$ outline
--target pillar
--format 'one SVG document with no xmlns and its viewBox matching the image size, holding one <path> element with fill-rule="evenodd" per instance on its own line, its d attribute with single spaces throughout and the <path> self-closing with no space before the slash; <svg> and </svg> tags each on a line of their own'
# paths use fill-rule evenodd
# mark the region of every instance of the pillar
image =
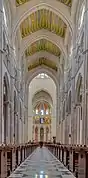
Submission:
<svg viewBox="0 0 88 178">
<path fill-rule="evenodd" d="M 74 29 L 72 39 L 72 43 L 73 49 L 72 50 L 72 54 L 71 59 L 72 57 L 71 63 L 72 69 L 71 73 L 72 71 L 71 80 L 71 86 L 72 90 L 71 95 L 72 93 L 71 98 L 71 144 L 74 144 L 75 142 L 75 122 L 74 124 L 75 120 L 74 120 L 76 116 L 75 111 L 76 113 L 75 106 L 75 73 L 76 61 L 74 60 L 76 52 L 76 47 L 75 49 L 76 43 L 76 33 Z M 74 28 L 75 30 L 75 26 L 74 24 Z"/>
<path fill-rule="evenodd" d="M 3 52 L 3 2 L 4 1 L 0 0 L 0 144 L 2 141 L 2 132 L 3 134 L 2 127 L 2 118 L 3 112 L 2 108 L 3 104 L 2 102 L 3 100 L 3 96 L 2 91 L 3 93 L 3 89 L 2 86 L 3 88 L 2 79 L 2 66 L 3 54 L 2 50 Z"/>
<path fill-rule="evenodd" d="M 60 106 L 60 99 L 59 94 L 60 96 L 60 91 L 59 86 L 60 86 L 58 82 L 58 85 L 56 93 L 56 101 L 57 99 L 56 104 L 56 142 L 57 142 L 61 141 L 59 139 L 59 133 L 60 135 L 59 128 L 59 121 L 60 117 L 59 119 Z"/>
<path fill-rule="evenodd" d="M 69 169 L 72 173 L 73 171 L 73 151 L 70 151 L 69 154 Z"/>
<path fill-rule="evenodd" d="M 75 122 L 76 131 L 75 132 L 77 133 L 75 133 L 77 137 L 76 136 L 77 140 L 75 140 L 75 144 L 82 144 L 82 124 L 81 111 L 81 107 L 79 104 L 76 108 L 76 119 L 75 120 L 76 124 Z"/>
<path fill-rule="evenodd" d="M 78 173 L 78 178 L 86 178 L 86 160 L 85 153 L 81 151 L 79 153 L 78 164 L 79 162 Z"/>
<path fill-rule="evenodd" d="M 60 149 L 60 161 L 62 161 L 62 149 Z"/>
<path fill-rule="evenodd" d="M 7 143 L 9 144 L 11 141 L 11 133 L 10 120 L 11 120 L 10 117 L 10 101 L 8 104 L 8 127 L 7 125 L 8 132 L 8 136 Z"/>
<path fill-rule="evenodd" d="M 67 157 L 66 148 L 64 151 L 64 164 L 66 167 L 66 155 Z"/>
<path fill-rule="evenodd" d="M 70 113 L 68 117 L 69 123 L 68 122 L 69 125 L 69 144 L 71 144 L 71 115 Z"/>
<path fill-rule="evenodd" d="M 44 142 L 46 142 L 46 127 L 44 125 Z"/>
<path fill-rule="evenodd" d="M 77 106 L 77 144 L 80 144 L 80 106 Z"/>
<path fill-rule="evenodd" d="M 84 21 L 84 89 L 83 87 L 84 91 L 84 98 L 82 99 L 84 99 L 83 103 L 84 101 L 84 106 L 83 111 L 84 109 L 83 126 L 83 144 L 88 144 L 88 118 L 87 120 L 88 116 L 88 22 L 87 24 L 88 18 L 88 0 L 85 0 L 85 6 Z"/>
<path fill-rule="evenodd" d="M 25 158 L 24 155 L 24 147 L 22 150 L 22 160 L 23 162 Z"/>
<path fill-rule="evenodd" d="M 18 165 L 20 165 L 21 157 L 21 151 L 19 147 L 18 152 Z"/>
<path fill-rule="evenodd" d="M 7 151 L 6 153 L 3 149 L 1 152 L 1 177 L 0 178 L 4 178 L 7 177 Z"/>
<path fill-rule="evenodd" d="M 58 146 L 58 159 L 60 159 L 60 148 Z"/>
<path fill-rule="evenodd" d="M 40 141 L 40 127 L 38 127 L 38 141 Z"/>
<path fill-rule="evenodd" d="M 16 149 L 14 147 L 12 150 L 12 171 L 14 171 L 16 167 Z"/>
</svg>

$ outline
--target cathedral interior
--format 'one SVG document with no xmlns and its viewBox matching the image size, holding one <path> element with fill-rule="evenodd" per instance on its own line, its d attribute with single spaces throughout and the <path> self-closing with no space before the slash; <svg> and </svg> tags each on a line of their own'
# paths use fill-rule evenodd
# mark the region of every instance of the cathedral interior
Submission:
<svg viewBox="0 0 88 178">
<path fill-rule="evenodd" d="M 0 178 L 58 178 L 88 178 L 88 100 L 88 37 L 88 0 L 0 0 Z M 43 146 L 41 149 L 38 143 L 43 142 Z"/>
</svg>

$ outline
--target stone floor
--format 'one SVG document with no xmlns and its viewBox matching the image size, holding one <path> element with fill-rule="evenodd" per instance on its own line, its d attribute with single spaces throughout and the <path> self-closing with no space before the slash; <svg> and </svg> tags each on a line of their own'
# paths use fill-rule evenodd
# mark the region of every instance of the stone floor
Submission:
<svg viewBox="0 0 88 178">
<path fill-rule="evenodd" d="M 44 147 L 45 148 L 38 148 L 23 162 L 10 177 L 11 178 L 75 178 L 63 165 L 62 163 L 57 160 L 57 158 L 52 155 L 48 149 Z"/>
</svg>

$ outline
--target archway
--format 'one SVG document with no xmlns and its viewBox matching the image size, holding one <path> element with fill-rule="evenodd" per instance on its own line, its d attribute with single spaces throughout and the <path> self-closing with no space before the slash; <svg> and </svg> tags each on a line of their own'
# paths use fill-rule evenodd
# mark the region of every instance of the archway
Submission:
<svg viewBox="0 0 88 178">
<path fill-rule="evenodd" d="M 38 128 L 43 127 L 45 131 L 44 141 L 46 141 L 46 127 L 49 127 L 49 132 L 50 132 L 49 136 L 47 140 L 52 140 L 54 134 L 56 137 L 56 116 L 57 118 L 56 107 L 57 103 L 56 98 L 56 87 L 54 82 L 51 78 L 50 76 L 49 76 L 45 73 L 40 73 L 32 80 L 29 86 L 29 90 L 28 105 L 28 132 L 33 128 L 33 124 L 35 128 L 37 126 Z M 31 134 L 27 134 L 29 135 L 29 139 L 27 140 L 31 140 L 31 139 L 35 140 L 35 137 L 32 131 L 32 137 Z M 39 130 L 39 136 L 40 134 L 40 128 Z M 37 88 L 34 86 L 37 85 Z M 38 136 L 38 140 L 39 142 L 39 138 Z M 55 125 L 54 127 L 52 126 Z"/>
</svg>

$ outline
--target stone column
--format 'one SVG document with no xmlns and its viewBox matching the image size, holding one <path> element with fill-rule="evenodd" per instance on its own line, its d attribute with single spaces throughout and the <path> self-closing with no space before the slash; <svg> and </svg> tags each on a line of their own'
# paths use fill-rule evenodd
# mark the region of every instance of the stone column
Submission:
<svg viewBox="0 0 88 178">
<path fill-rule="evenodd" d="M 75 60 L 76 48 L 75 49 L 76 43 L 76 35 L 75 28 L 75 24 L 73 21 L 74 32 L 73 30 L 72 43 L 73 47 L 72 51 L 72 55 L 71 59 L 72 57 L 71 64 L 72 68 L 71 83 L 72 92 L 70 93 L 72 93 L 71 100 L 71 144 L 74 144 L 75 140 L 74 136 L 75 137 L 74 131 L 75 133 L 74 128 L 75 130 L 74 118 L 75 120 L 75 70 L 76 64 Z"/>
<path fill-rule="evenodd" d="M 40 125 L 38 128 L 38 141 L 40 141 Z"/>
<path fill-rule="evenodd" d="M 46 127 L 44 125 L 44 143 L 46 140 Z"/>
<path fill-rule="evenodd" d="M 51 130 L 49 126 L 49 128 L 48 139 L 49 142 L 51 139 Z"/>
<path fill-rule="evenodd" d="M 59 96 L 60 94 L 59 83 L 57 88 L 56 95 L 56 101 L 57 99 L 56 106 L 56 142 L 59 142 L 59 133 L 60 135 L 59 130 L 59 128 L 58 130 L 59 126 L 59 121 L 60 117 L 59 119 L 60 106 Z"/>
<path fill-rule="evenodd" d="M 18 165 L 20 165 L 21 157 L 21 149 L 19 147 L 18 152 Z"/>
<path fill-rule="evenodd" d="M 0 178 L 4 178 L 7 177 L 7 152 L 3 150 L 1 153 L 1 177 Z"/>
<path fill-rule="evenodd" d="M 14 147 L 12 150 L 12 171 L 14 171 L 16 167 L 16 149 Z"/>
<path fill-rule="evenodd" d="M 80 144 L 80 106 L 77 106 L 77 144 Z"/>
<path fill-rule="evenodd" d="M 65 144 L 71 144 L 71 114 L 69 114 L 67 118 L 67 143 Z"/>
<path fill-rule="evenodd" d="M 26 136 L 26 143 L 28 140 L 28 123 L 29 125 L 28 120 L 28 102 L 29 96 L 28 98 L 29 94 L 28 96 L 29 89 L 29 85 L 26 84 L 25 94 L 26 92 L 25 96 L 25 100 L 26 112 L 26 134 L 25 132 Z"/>
<path fill-rule="evenodd" d="M 60 151 L 60 161 L 62 161 L 62 148 Z"/>
<path fill-rule="evenodd" d="M 78 172 L 78 178 L 86 178 L 86 160 L 85 153 L 81 151 L 80 151 L 78 160 L 79 159 L 78 161 L 79 163 Z"/>
<path fill-rule="evenodd" d="M 60 154 L 60 148 L 58 146 L 58 159 L 60 159 L 60 156 L 59 158 Z"/>
<path fill-rule="evenodd" d="M 22 161 L 24 161 L 24 148 L 22 148 Z"/>
<path fill-rule="evenodd" d="M 73 151 L 70 151 L 69 154 L 69 169 L 72 173 L 73 171 Z"/>
<path fill-rule="evenodd" d="M 2 124 L 3 110 L 2 105 L 3 107 L 3 102 L 2 104 L 3 98 L 3 92 L 2 94 L 3 89 L 3 85 L 2 81 L 3 83 L 2 78 L 2 67 L 3 53 L 3 2 L 4 1 L 0 0 L 0 144 L 2 141 Z"/>
<path fill-rule="evenodd" d="M 87 145 L 88 143 L 88 22 L 87 24 L 88 18 L 88 0 L 85 0 L 85 6 L 84 21 L 84 110 L 83 125 L 83 134 L 84 132 L 83 139 L 83 143 Z"/>
<path fill-rule="evenodd" d="M 66 148 L 64 151 L 64 164 L 66 167 L 66 155 L 67 157 Z"/>
<path fill-rule="evenodd" d="M 14 53 L 12 47 L 10 53 L 11 51 L 11 58 L 12 56 L 11 61 L 11 66 L 10 73 L 11 71 L 10 85 L 11 87 L 10 94 L 11 98 L 10 96 L 10 103 L 11 101 L 10 106 L 10 141 L 12 144 L 15 143 L 15 137 L 14 132 L 15 134 L 14 129 L 14 58 L 13 60 Z M 13 47 L 13 42 L 12 45 Z"/>
<path fill-rule="evenodd" d="M 11 137 L 10 133 L 11 134 L 10 128 L 11 130 L 10 123 L 10 103 L 8 103 L 8 127 L 7 125 L 8 132 L 8 136 L 7 143 L 10 143 L 11 139 L 10 137 Z"/>
</svg>

